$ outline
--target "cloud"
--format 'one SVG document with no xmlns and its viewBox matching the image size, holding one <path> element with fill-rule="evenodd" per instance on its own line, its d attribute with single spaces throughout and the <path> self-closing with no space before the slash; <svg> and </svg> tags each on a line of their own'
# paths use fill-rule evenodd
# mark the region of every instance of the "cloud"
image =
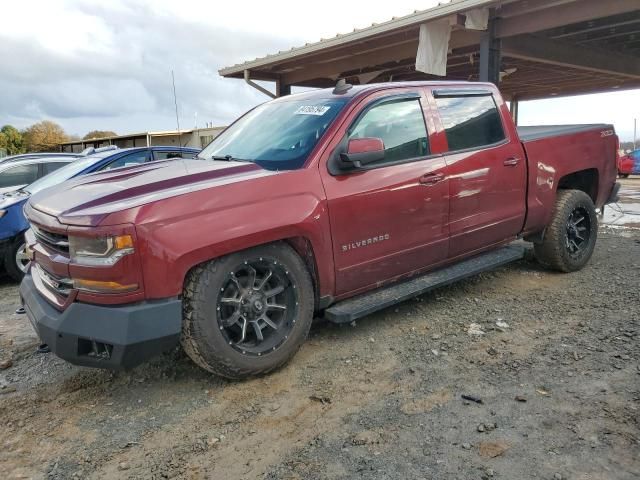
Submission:
<svg viewBox="0 0 640 480">
<path fill-rule="evenodd" d="M 21 127 L 45 118 L 57 120 L 71 133 L 83 134 L 94 128 L 108 128 L 121 132 L 151 129 L 170 129 L 175 127 L 175 117 L 171 73 L 174 69 L 182 127 L 192 126 L 196 111 L 201 125 L 206 121 L 222 125 L 267 98 L 238 80 L 222 79 L 217 72 L 219 68 L 291 45 L 292 40 L 268 34 L 245 32 L 240 35 L 230 29 L 174 16 L 145 4 L 128 6 L 117 3 L 99 5 L 76 2 L 66 6 L 76 23 L 77 40 L 66 31 L 64 39 L 45 35 L 35 39 L 25 36 L 7 35 L 0 28 L 0 64 L 5 66 L 0 77 L 0 123 L 13 123 Z"/>
<path fill-rule="evenodd" d="M 415 0 L 370 3 L 364 12 L 361 3 L 332 0 L 313 5 L 295 0 L 281 0 L 275 4 L 256 0 L 237 2 L 204 2 L 197 0 L 114 0 L 100 2 L 93 0 L 22 0 L 3 4 L 0 29 L 0 125 L 10 123 L 22 128 L 45 118 L 59 122 L 68 132 L 83 135 L 92 129 L 113 130 L 119 133 L 175 129 L 175 117 L 170 71 L 175 70 L 181 127 L 193 127 L 196 111 L 200 127 L 207 121 L 222 126 L 267 98 L 240 80 L 221 78 L 216 71 L 220 68 L 330 36 L 407 13 L 415 8 Z M 613 122 L 624 140 L 632 137 L 633 118 L 639 116 L 640 90 L 589 96 L 522 102 L 520 113 L 521 124 L 594 123 Z M 420 7 L 426 8 L 437 4 L 439 0 L 422 0 Z"/>
</svg>

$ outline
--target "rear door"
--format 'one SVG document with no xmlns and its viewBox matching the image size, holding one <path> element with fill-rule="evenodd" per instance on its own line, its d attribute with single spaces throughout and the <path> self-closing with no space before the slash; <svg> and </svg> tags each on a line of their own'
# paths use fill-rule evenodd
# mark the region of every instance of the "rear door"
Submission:
<svg viewBox="0 0 640 480">
<path fill-rule="evenodd" d="M 338 295 L 377 285 L 381 282 L 412 272 L 446 259 L 448 238 L 447 218 L 448 214 L 448 186 L 444 172 L 445 164 L 442 156 L 433 156 L 430 151 L 428 135 L 422 108 L 427 102 L 422 90 L 406 91 L 401 94 L 379 93 L 369 99 L 347 119 L 348 128 L 339 135 L 340 144 L 328 154 L 329 168 L 320 168 L 328 201 L 336 274 L 336 290 Z M 385 146 L 385 159 L 377 164 L 369 164 L 362 170 L 332 172 L 331 164 L 345 148 L 349 138 L 381 138 Z"/>
<path fill-rule="evenodd" d="M 449 181 L 449 219 L 450 239 L 449 258 L 455 257 L 496 243 L 515 238 L 521 231 L 524 223 L 526 210 L 526 159 L 513 128 L 504 124 L 501 114 L 508 115 L 507 107 L 499 98 L 500 108 L 490 90 L 434 89 L 432 100 L 437 110 L 440 124 L 439 129 L 444 132 L 447 147 L 445 156 Z"/>
</svg>

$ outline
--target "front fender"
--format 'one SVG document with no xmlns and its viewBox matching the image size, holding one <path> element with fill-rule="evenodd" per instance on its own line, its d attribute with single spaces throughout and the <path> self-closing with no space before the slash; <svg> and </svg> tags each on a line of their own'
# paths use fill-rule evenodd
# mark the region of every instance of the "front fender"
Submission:
<svg viewBox="0 0 640 480">
<path fill-rule="evenodd" d="M 320 295 L 329 295 L 333 293 L 334 276 L 332 247 L 327 206 L 319 180 L 313 169 L 285 173 L 253 181 L 189 194 L 192 209 L 168 220 L 157 220 L 136 226 L 138 237 L 142 239 L 141 249 L 146 297 L 150 299 L 173 297 L 181 294 L 185 276 L 194 266 L 219 257 L 259 245 L 292 238 L 304 238 L 311 244 L 316 260 L 318 286 Z"/>
</svg>

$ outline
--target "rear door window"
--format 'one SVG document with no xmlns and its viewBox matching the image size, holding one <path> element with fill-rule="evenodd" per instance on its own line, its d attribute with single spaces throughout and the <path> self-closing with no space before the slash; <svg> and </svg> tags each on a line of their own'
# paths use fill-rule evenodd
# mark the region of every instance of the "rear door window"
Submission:
<svg viewBox="0 0 640 480">
<path fill-rule="evenodd" d="M 180 158 L 189 159 L 194 158 L 195 154 L 194 153 L 176 150 L 177 151 L 154 151 L 153 154 L 155 160 L 162 160 L 176 158 Z"/>
<path fill-rule="evenodd" d="M 21 185 L 26 185 L 35 181 L 38 176 L 38 164 L 28 164 L 26 165 L 18 165 L 8 168 L 0 173 L 0 188 L 3 188 Z"/>
<path fill-rule="evenodd" d="M 105 171 L 126 166 L 131 166 L 144 163 L 148 160 L 148 153 L 145 149 L 144 151 L 135 152 L 121 157 L 105 166 L 101 170 Z"/>
<path fill-rule="evenodd" d="M 411 98 L 386 101 L 369 108 L 349 130 L 348 138 L 380 138 L 384 142 L 385 150 L 385 157 L 383 163 L 400 161 L 423 157 L 429 154 L 429 148 L 426 127 L 420 103 L 418 98 Z"/>
<path fill-rule="evenodd" d="M 436 104 L 445 130 L 449 151 L 453 151 L 477 148 L 495 144 L 505 139 L 501 117 L 491 94 L 482 96 L 435 96 Z"/>
<path fill-rule="evenodd" d="M 42 175 L 44 176 L 68 164 L 67 162 L 49 162 L 47 163 L 43 163 L 42 166 Z"/>
</svg>

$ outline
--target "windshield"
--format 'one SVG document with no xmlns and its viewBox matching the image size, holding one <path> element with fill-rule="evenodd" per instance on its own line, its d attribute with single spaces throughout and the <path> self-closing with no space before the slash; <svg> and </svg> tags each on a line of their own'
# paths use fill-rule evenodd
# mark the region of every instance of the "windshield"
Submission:
<svg viewBox="0 0 640 480">
<path fill-rule="evenodd" d="M 60 168 L 23 188 L 25 190 L 32 194 L 34 194 L 43 189 L 56 185 L 73 177 L 99 160 L 97 157 L 86 157 L 74 161 L 65 166 Z"/>
<path fill-rule="evenodd" d="M 269 102 L 255 108 L 226 130 L 209 144 L 198 156 L 207 159 L 224 159 L 249 161 L 257 163 L 264 168 L 274 170 L 287 170 L 301 168 L 314 147 L 348 100 L 340 97 L 340 99 L 315 99 Z"/>
</svg>

